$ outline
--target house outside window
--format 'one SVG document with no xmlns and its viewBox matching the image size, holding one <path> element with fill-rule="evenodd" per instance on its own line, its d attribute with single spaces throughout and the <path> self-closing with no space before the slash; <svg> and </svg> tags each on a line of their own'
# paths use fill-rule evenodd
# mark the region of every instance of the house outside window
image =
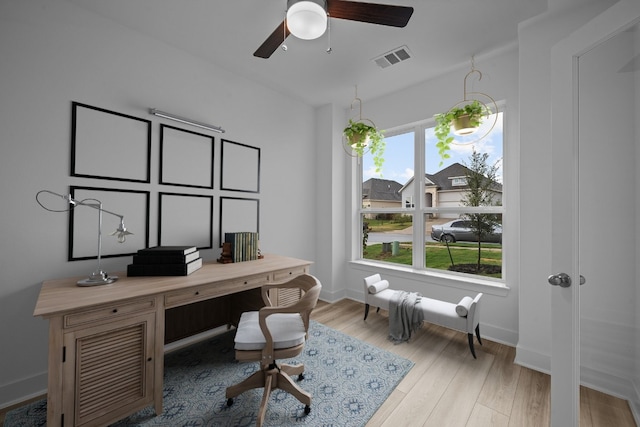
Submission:
<svg viewBox="0 0 640 427">
<path fill-rule="evenodd" d="M 499 112 L 494 121 L 494 115 L 487 119 L 476 135 L 457 137 L 450 151 L 451 159 L 441 160 L 435 147 L 434 120 L 385 131 L 386 146 L 382 176 L 376 174 L 370 154 L 363 156 L 360 169 L 362 198 L 359 217 L 364 231 L 360 249 L 361 259 L 391 268 L 408 268 L 425 273 L 449 274 L 453 277 L 474 277 L 503 286 L 505 278 L 503 272 L 502 221 L 506 211 L 503 200 L 503 113 Z"/>
<path fill-rule="evenodd" d="M 411 195 L 407 195 L 404 199 L 404 207 L 407 208 L 411 208 L 415 207 L 415 205 L 413 201 L 413 196 Z"/>
</svg>

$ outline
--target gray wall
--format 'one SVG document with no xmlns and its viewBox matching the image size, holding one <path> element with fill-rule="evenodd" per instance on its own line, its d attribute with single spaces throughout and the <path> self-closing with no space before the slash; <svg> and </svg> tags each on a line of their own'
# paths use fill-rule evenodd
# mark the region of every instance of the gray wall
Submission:
<svg viewBox="0 0 640 427">
<path fill-rule="evenodd" d="M 62 1 L 0 1 L 0 192 L 1 196 L 0 257 L 0 406 L 46 390 L 48 321 L 32 316 L 41 281 L 48 279 L 88 274 L 95 268 L 95 261 L 67 262 L 67 214 L 46 212 L 36 204 L 34 196 L 40 188 L 65 193 L 71 185 L 151 190 L 150 245 L 156 245 L 158 191 L 180 192 L 202 194 L 201 190 L 158 185 L 160 119 L 148 115 L 147 108 L 153 107 L 221 126 L 227 130 L 224 138 L 261 148 L 262 159 L 260 195 L 220 192 L 219 168 L 215 172 L 214 224 L 216 231 L 220 195 L 258 197 L 260 201 L 261 250 L 265 253 L 278 253 L 310 260 L 316 260 L 315 234 L 316 212 L 315 110 L 310 107 L 230 74 L 186 53 L 132 32 Z M 71 101 L 77 101 L 153 121 L 152 140 L 151 184 L 136 184 L 113 181 L 70 177 Z M 104 259 L 104 269 L 109 272 L 123 270 L 132 257 Z M 219 249 L 203 251 L 204 260 L 215 260 L 219 255 Z M 216 165 L 220 159 L 220 135 L 214 134 L 216 141 Z M 199 131 L 195 128 L 165 121 L 182 128 Z M 85 238 L 95 241 L 97 237 L 92 233 Z M 118 164 L 113 164 L 114 175 L 118 173 Z"/>
</svg>

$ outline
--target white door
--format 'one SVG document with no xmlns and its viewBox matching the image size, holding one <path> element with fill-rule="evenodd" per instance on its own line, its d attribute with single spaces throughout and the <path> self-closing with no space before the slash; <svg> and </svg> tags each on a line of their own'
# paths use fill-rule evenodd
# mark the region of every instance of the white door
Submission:
<svg viewBox="0 0 640 427">
<path fill-rule="evenodd" d="M 597 86 L 585 87 L 580 81 L 581 66 L 586 67 L 588 56 L 606 42 L 637 24 L 640 18 L 640 3 L 636 0 L 622 0 L 557 45 L 552 50 L 552 200 L 552 271 L 548 281 L 552 286 L 551 309 L 552 316 L 551 409 L 551 427 L 577 426 L 579 422 L 580 348 L 580 284 L 581 279 L 580 256 L 581 207 L 585 207 L 584 188 L 587 178 L 595 179 L 616 176 L 609 171 L 595 170 L 593 176 L 585 178 L 580 159 L 587 153 L 592 157 L 584 131 L 587 125 L 593 125 L 593 118 L 586 115 L 581 109 L 585 90 L 589 91 Z M 591 283 L 587 274 L 585 286 L 598 286 L 600 283 Z M 608 155 L 616 156 L 616 149 L 611 147 Z M 604 101 L 600 108 L 613 108 Z M 598 141 L 605 145 L 609 141 Z M 635 224 L 629 224 L 632 231 Z"/>
</svg>

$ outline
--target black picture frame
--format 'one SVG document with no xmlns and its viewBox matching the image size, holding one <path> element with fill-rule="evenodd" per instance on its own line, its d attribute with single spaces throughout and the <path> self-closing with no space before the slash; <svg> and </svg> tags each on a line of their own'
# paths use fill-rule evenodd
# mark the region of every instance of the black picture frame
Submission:
<svg viewBox="0 0 640 427">
<path fill-rule="evenodd" d="M 102 245 L 101 258 L 108 258 L 134 255 L 138 249 L 149 247 L 149 209 L 150 193 L 145 191 L 79 186 L 71 186 L 69 193 L 75 200 L 96 199 L 102 202 L 103 215 L 102 220 Z M 76 206 L 69 212 L 69 234 L 68 261 L 97 259 L 99 213 L 97 209 L 86 206 Z M 126 241 L 121 244 L 117 242 L 116 238 L 109 235 L 119 226 L 120 219 L 107 211 L 123 216 L 126 229 L 134 234 L 126 236 Z"/>
<path fill-rule="evenodd" d="M 259 193 L 260 189 L 260 170 L 261 152 L 260 148 L 224 139 L 221 139 L 221 176 L 220 185 L 222 190 L 234 191 L 252 193 Z"/>
<path fill-rule="evenodd" d="M 259 233 L 260 200 L 255 198 L 227 197 L 220 197 L 219 240 L 219 244 L 221 248 L 224 241 L 224 233 L 229 232 L 254 232 Z"/>
<path fill-rule="evenodd" d="M 152 121 L 73 101 L 72 106 L 71 176 L 133 182 L 150 183 L 151 143 L 151 122 Z"/>
<path fill-rule="evenodd" d="M 158 245 L 171 246 L 195 246 L 199 249 L 211 249 L 213 245 L 213 209 L 214 197 L 210 195 L 159 192 L 158 224 Z"/>
<path fill-rule="evenodd" d="M 197 188 L 214 189 L 214 156 L 215 138 L 212 136 L 163 124 L 160 124 L 160 166 L 159 170 L 160 176 L 160 184 Z"/>
</svg>

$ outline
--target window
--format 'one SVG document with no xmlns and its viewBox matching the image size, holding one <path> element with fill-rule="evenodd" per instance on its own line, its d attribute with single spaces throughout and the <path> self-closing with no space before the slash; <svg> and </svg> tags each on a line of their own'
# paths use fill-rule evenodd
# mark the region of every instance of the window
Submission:
<svg viewBox="0 0 640 427">
<path fill-rule="evenodd" d="M 404 201 L 405 199 L 404 206 L 406 208 L 411 208 L 415 207 L 415 204 L 413 202 L 413 196 L 409 195 L 407 197 L 406 195 Z"/>
<path fill-rule="evenodd" d="M 467 185 L 467 181 L 466 177 L 455 177 L 450 179 L 452 179 L 452 186 L 465 186 Z"/>
<path fill-rule="evenodd" d="M 379 260 L 388 263 L 411 265 L 413 239 L 411 231 L 413 229 L 414 195 L 405 191 L 404 185 L 413 178 L 414 149 L 415 133 L 413 129 L 406 129 L 394 134 L 385 132 L 385 141 L 386 145 L 382 175 L 376 173 L 371 154 L 363 155 L 362 170 L 362 208 L 361 219 L 363 232 L 361 253 L 363 258 Z M 393 171 L 393 175 L 387 175 L 384 171 Z"/>
<path fill-rule="evenodd" d="M 381 174 L 376 174 L 371 155 L 365 154 L 360 164 L 362 200 L 359 217 L 362 225 L 361 258 L 386 266 L 401 265 L 417 270 L 492 280 L 504 280 L 502 265 L 502 223 L 506 210 L 503 204 L 503 112 L 489 117 L 474 136 L 457 137 L 449 152 L 450 158 L 442 161 L 437 151 L 433 120 L 384 132 L 386 146 Z"/>
</svg>

